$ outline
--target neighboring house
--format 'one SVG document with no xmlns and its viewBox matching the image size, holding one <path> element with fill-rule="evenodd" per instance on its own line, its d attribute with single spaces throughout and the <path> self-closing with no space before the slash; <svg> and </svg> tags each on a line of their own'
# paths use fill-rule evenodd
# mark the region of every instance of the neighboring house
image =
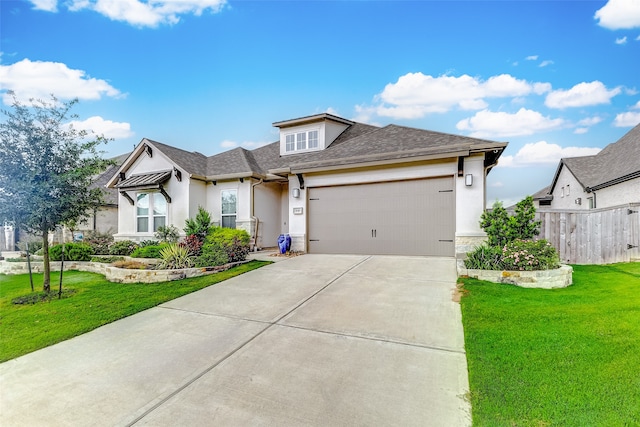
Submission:
<svg viewBox="0 0 640 427">
<path fill-rule="evenodd" d="M 586 209 L 605 208 L 629 203 L 640 202 L 640 123 L 616 142 L 608 145 L 596 155 L 561 159 L 550 187 L 542 190 L 535 194 L 534 198 L 538 203 L 538 207 L 548 207 L 554 209 Z"/>
<path fill-rule="evenodd" d="M 357 123 L 327 113 L 273 123 L 280 131 L 279 141 L 251 151 L 239 147 L 213 156 L 187 151 L 144 138 L 110 180 L 106 187 L 119 190 L 117 239 L 148 240 L 159 226 L 172 224 L 182 231 L 186 219 L 196 216 L 199 205 L 209 211 L 217 225 L 248 230 L 258 247 L 276 247 L 278 235 L 288 233 L 292 239 L 292 250 L 313 253 L 385 254 L 452 256 L 466 251 L 486 236 L 479 226 L 479 219 L 485 207 L 485 178 L 508 144 L 393 125 L 379 127 Z"/>
</svg>

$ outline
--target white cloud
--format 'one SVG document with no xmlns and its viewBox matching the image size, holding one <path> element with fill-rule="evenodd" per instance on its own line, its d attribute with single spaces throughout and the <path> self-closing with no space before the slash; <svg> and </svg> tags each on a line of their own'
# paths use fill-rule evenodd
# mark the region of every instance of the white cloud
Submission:
<svg viewBox="0 0 640 427">
<path fill-rule="evenodd" d="M 532 56 L 528 56 L 524 59 L 526 60 L 535 61 L 537 60 L 539 56 L 537 55 L 530 55 Z"/>
<path fill-rule="evenodd" d="M 631 127 L 635 126 L 640 123 L 640 112 L 631 111 L 623 113 L 617 114 L 614 120 L 614 126 L 619 127 Z"/>
<path fill-rule="evenodd" d="M 564 109 L 570 107 L 583 107 L 610 103 L 610 99 L 622 92 L 620 87 L 608 90 L 602 82 L 598 81 L 594 81 L 589 83 L 584 82 L 576 85 L 568 90 L 558 90 L 550 92 L 547 96 L 545 101 L 545 105 L 550 108 Z"/>
<path fill-rule="evenodd" d="M 628 29 L 640 27 L 640 1 L 636 0 L 609 0 L 605 5 L 594 14 L 594 19 L 598 20 L 598 25 L 611 30 Z"/>
<path fill-rule="evenodd" d="M 97 135 L 102 135 L 107 138 L 122 139 L 130 137 L 134 135 L 130 128 L 130 124 L 125 122 L 114 122 L 110 120 L 106 120 L 99 116 L 94 116 L 82 121 L 73 121 L 68 124 L 77 130 L 84 130 Z"/>
<path fill-rule="evenodd" d="M 617 38 L 616 37 L 615 44 L 622 45 L 626 44 L 627 42 L 627 36 L 623 36 L 625 37 Z"/>
<path fill-rule="evenodd" d="M 486 98 L 520 97 L 534 93 L 539 94 L 547 92 L 551 89 L 551 85 L 547 83 L 532 83 L 518 79 L 508 74 L 493 76 L 486 81 L 467 75 L 456 76 L 444 75 L 436 77 L 419 72 L 405 74 L 394 83 L 387 84 L 382 92 L 374 98 L 380 103 L 373 108 L 378 116 L 406 119 L 419 118 L 431 113 L 443 113 L 456 108 L 463 110 L 478 110 L 487 108 Z M 361 111 L 368 111 L 368 107 L 360 105 Z"/>
<path fill-rule="evenodd" d="M 337 110 L 331 107 L 329 107 L 324 111 L 328 114 L 335 115 L 335 116 L 339 116 L 339 114 Z"/>
<path fill-rule="evenodd" d="M 545 67 L 553 64 L 555 62 L 551 60 L 543 60 L 539 65 L 540 68 Z"/>
<path fill-rule="evenodd" d="M 561 158 L 595 155 L 601 150 L 600 148 L 584 147 L 562 147 L 556 144 L 551 144 L 545 141 L 525 144 L 515 155 L 501 156 L 499 160 L 498 167 L 507 167 L 512 168 L 519 167 L 542 166 L 548 166 L 557 164 Z"/>
<path fill-rule="evenodd" d="M 97 12 L 113 20 L 125 22 L 131 25 L 141 27 L 156 27 L 161 24 L 177 24 L 180 20 L 180 16 L 190 14 L 200 16 L 203 12 L 208 10 L 214 13 L 219 12 L 226 5 L 226 0 L 149 0 L 145 1 L 139 0 L 73 0 L 69 6 L 69 10 L 76 11 L 87 9 Z"/>
<path fill-rule="evenodd" d="M 220 143 L 220 147 L 226 149 L 231 149 L 235 148 L 240 147 L 250 150 L 258 148 L 267 145 L 272 142 L 257 142 L 247 141 L 240 143 L 233 141 L 229 140 L 225 140 Z"/>
<path fill-rule="evenodd" d="M 578 123 L 579 126 L 592 126 L 602 122 L 603 118 L 596 116 L 592 117 L 590 117 L 580 120 Z"/>
<path fill-rule="evenodd" d="M 33 5 L 35 10 L 41 10 L 51 12 L 57 12 L 57 0 L 30 0 Z"/>
<path fill-rule="evenodd" d="M 52 93 L 61 100 L 77 98 L 82 99 L 99 99 L 103 96 L 119 97 L 121 93 L 104 80 L 88 77 L 85 71 L 68 68 L 66 64 L 54 62 L 32 61 L 25 59 L 10 65 L 0 65 L 0 91 L 13 90 L 20 101 L 27 101 L 31 98 L 49 100 Z M 3 96 L 3 100 L 6 105 L 12 104 L 12 98 L 5 92 Z"/>
<path fill-rule="evenodd" d="M 481 111 L 477 113 L 472 117 L 459 121 L 455 126 L 461 131 L 471 132 L 471 136 L 480 138 L 495 137 L 504 137 L 530 135 L 538 132 L 554 130 L 562 127 L 565 123 L 563 119 L 553 119 L 543 116 L 538 112 L 522 108 L 514 114 L 502 112 L 493 112 L 486 110 Z"/>
</svg>

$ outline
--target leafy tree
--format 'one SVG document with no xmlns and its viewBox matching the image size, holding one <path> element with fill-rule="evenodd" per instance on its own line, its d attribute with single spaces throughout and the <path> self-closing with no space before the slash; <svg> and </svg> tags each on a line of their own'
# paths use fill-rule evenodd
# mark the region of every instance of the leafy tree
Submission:
<svg viewBox="0 0 640 427">
<path fill-rule="evenodd" d="M 531 239 L 540 234 L 540 229 L 541 221 L 535 221 L 535 215 L 536 211 L 532 196 L 528 196 L 516 204 L 514 215 L 509 217 L 508 228 L 508 240 L 513 241 L 517 239 L 524 240 Z"/>
<path fill-rule="evenodd" d="M 12 111 L 2 110 L 5 119 L 0 125 L 0 217 L 13 222 L 24 230 L 42 236 L 44 263 L 43 291 L 50 292 L 50 265 L 48 235 L 57 225 L 78 222 L 88 217 L 102 202 L 103 189 L 90 187 L 94 177 L 111 165 L 110 161 L 102 159 L 97 149 L 98 145 L 108 141 L 102 136 L 90 137 L 88 131 L 75 129 L 67 123 L 78 116 L 69 112 L 78 101 L 60 102 L 52 94 L 50 102 L 31 99 L 29 105 L 23 105 L 12 92 L 13 98 Z"/>
</svg>

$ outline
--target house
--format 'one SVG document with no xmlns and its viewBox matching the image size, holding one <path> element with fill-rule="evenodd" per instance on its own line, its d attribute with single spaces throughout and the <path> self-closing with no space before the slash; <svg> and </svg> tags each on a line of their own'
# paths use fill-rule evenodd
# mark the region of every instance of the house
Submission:
<svg viewBox="0 0 640 427">
<path fill-rule="evenodd" d="M 587 209 L 604 208 L 636 202 L 640 202 L 640 123 L 616 142 L 608 145 L 596 155 L 561 159 L 550 186 L 536 193 L 534 197 L 539 207 L 548 207 L 552 209 Z"/>
<path fill-rule="evenodd" d="M 394 125 L 378 127 L 324 113 L 273 123 L 280 133 L 280 140 L 253 150 L 237 148 L 212 156 L 184 150 L 144 138 L 108 182 L 106 187 L 119 190 L 117 239 L 143 240 L 151 238 L 158 226 L 172 224 L 182 230 L 186 219 L 195 216 L 200 205 L 208 211 L 217 225 L 244 229 L 250 233 L 258 248 L 277 246 L 278 235 L 288 233 L 292 239 L 292 250 L 313 253 L 339 253 L 450 256 L 465 252 L 486 236 L 479 226 L 479 219 L 485 207 L 485 178 L 508 144 Z"/>
</svg>

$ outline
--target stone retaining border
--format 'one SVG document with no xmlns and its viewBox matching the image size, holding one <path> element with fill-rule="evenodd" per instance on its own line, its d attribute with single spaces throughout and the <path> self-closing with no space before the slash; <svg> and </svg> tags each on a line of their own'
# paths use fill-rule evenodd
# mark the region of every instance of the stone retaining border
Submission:
<svg viewBox="0 0 640 427">
<path fill-rule="evenodd" d="M 464 276 L 496 283 L 512 284 L 520 287 L 529 288 L 538 288 L 549 289 L 569 287 L 572 283 L 572 267 L 567 265 L 563 265 L 559 268 L 551 270 L 527 271 L 509 271 L 491 270 L 461 269 L 460 276 Z"/>
<path fill-rule="evenodd" d="M 73 270 L 103 274 L 108 281 L 119 283 L 154 283 L 177 280 L 201 276 L 215 273 L 226 270 L 234 266 L 248 262 L 248 260 L 240 262 L 230 263 L 222 266 L 201 268 L 193 268 L 169 270 L 152 270 L 126 269 L 114 267 L 107 263 L 76 261 L 64 261 L 64 271 Z M 0 274 L 6 274 L 11 275 L 28 273 L 28 267 L 26 262 L 14 262 L 0 261 Z M 44 262 L 32 261 L 31 268 L 33 273 L 42 273 L 44 270 Z M 50 262 L 51 271 L 60 271 L 61 262 L 54 262 Z"/>
</svg>

